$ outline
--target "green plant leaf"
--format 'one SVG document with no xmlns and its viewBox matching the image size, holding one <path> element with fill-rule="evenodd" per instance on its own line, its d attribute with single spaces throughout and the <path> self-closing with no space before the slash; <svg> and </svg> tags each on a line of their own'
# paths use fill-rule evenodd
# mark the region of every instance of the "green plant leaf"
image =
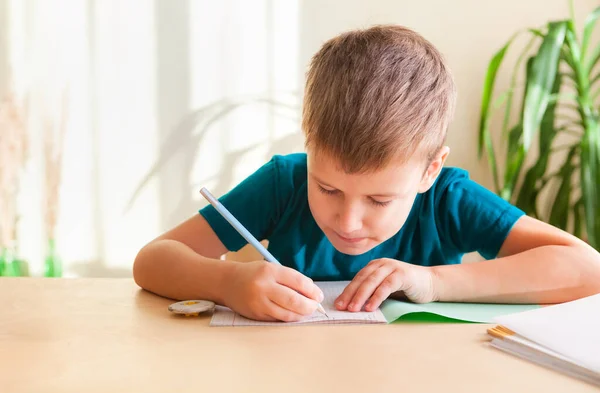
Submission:
<svg viewBox="0 0 600 393">
<path fill-rule="evenodd" d="M 543 38 L 545 37 L 545 33 L 542 30 L 538 29 L 529 28 L 528 31 L 533 34 L 539 37 Z"/>
<path fill-rule="evenodd" d="M 556 114 L 557 105 L 556 101 L 548 104 L 543 116 L 540 124 L 539 147 L 539 153 L 538 162 L 541 162 L 541 169 L 540 177 L 545 173 L 548 161 L 550 157 L 550 150 L 555 138 L 557 134 L 556 122 L 557 112 Z M 551 94 L 558 94 L 562 83 L 562 78 L 558 75 L 552 87 Z"/>
<path fill-rule="evenodd" d="M 499 68 L 510 45 L 516 36 L 513 36 L 493 57 L 488 66 L 484 82 L 482 99 L 479 132 L 480 130 L 478 153 L 481 158 L 484 146 L 484 139 L 483 134 L 488 131 L 489 113 L 491 99 L 495 83 L 495 79 Z"/>
<path fill-rule="evenodd" d="M 508 134 L 508 142 L 506 152 L 506 159 L 505 166 L 504 181 L 500 195 L 504 199 L 508 201 L 512 201 L 514 188 L 518 179 L 525 155 L 522 136 L 523 132 L 522 123 L 519 123 L 510 130 Z M 524 110 L 525 98 L 527 95 L 527 89 L 529 85 L 527 82 L 531 76 L 534 57 L 530 57 L 526 64 L 526 70 L 525 89 L 521 105 L 520 114 L 519 118 L 522 119 Z"/>
<path fill-rule="evenodd" d="M 502 62 L 509 47 L 519 33 L 511 37 L 507 43 L 493 56 L 488 66 L 485 77 L 482 98 L 480 120 L 478 154 L 480 158 L 485 147 L 492 172 L 495 186 L 497 193 L 499 190 L 499 185 L 496 160 L 489 127 L 490 113 L 490 104 L 493 93 L 497 72 Z"/>
<path fill-rule="evenodd" d="M 581 48 L 583 59 L 585 60 L 587 53 L 588 48 L 590 41 L 592 32 L 595 26 L 597 20 L 600 16 L 600 7 L 598 7 L 588 15 L 585 21 L 584 26 L 582 44 L 582 48 Z"/>
<path fill-rule="evenodd" d="M 562 76 L 565 76 L 569 78 L 572 81 L 576 83 L 577 82 L 576 75 L 572 72 L 564 72 L 558 73 Z"/>
<path fill-rule="evenodd" d="M 490 168 L 492 172 L 494 185 L 496 193 L 500 192 L 500 188 L 498 176 L 497 163 L 494 149 L 489 130 L 483 134 L 484 141 L 486 149 L 488 161 Z"/>
<path fill-rule="evenodd" d="M 598 74 L 591 78 L 590 85 L 591 86 L 593 86 L 596 82 L 600 80 L 600 72 L 599 70 Z"/>
<path fill-rule="evenodd" d="M 553 103 L 562 100 L 570 100 L 575 102 L 579 105 L 578 97 L 579 99 L 578 95 L 571 93 L 561 93 L 559 94 L 554 94 L 550 96 L 549 103 Z M 577 108 L 579 108 L 578 105 Z"/>
<path fill-rule="evenodd" d="M 600 194 L 599 190 L 600 180 L 600 125 L 596 119 L 591 119 L 588 123 L 588 127 L 582 140 L 580 157 L 581 161 L 580 176 L 580 180 L 585 216 L 585 225 L 587 237 L 589 244 L 598 250 L 600 247 L 600 204 Z"/>
<path fill-rule="evenodd" d="M 570 203 L 572 186 L 572 179 L 575 168 L 572 162 L 573 158 L 578 147 L 578 145 L 574 145 L 571 149 L 560 171 L 560 185 L 556 194 L 553 202 L 551 202 L 552 209 L 550 214 L 549 223 L 563 230 L 567 230 Z"/>
<path fill-rule="evenodd" d="M 572 55 L 569 50 L 568 47 L 563 47 L 561 50 L 561 59 L 565 61 L 569 67 L 573 70 L 576 68 Z M 575 77 L 574 82 L 577 83 L 577 79 Z M 573 75 L 575 75 L 574 72 Z"/>
<path fill-rule="evenodd" d="M 513 190 L 517 181 L 523 162 L 525 154 L 521 138 L 523 129 L 521 124 L 518 124 L 513 127 L 509 133 L 507 152 L 507 157 L 504 183 L 501 194 L 501 197 L 508 201 L 512 199 Z"/>
<path fill-rule="evenodd" d="M 582 217 L 584 216 L 582 199 L 581 198 L 574 204 L 573 209 L 573 218 L 574 216 L 573 225 L 573 232 L 572 230 L 573 235 L 579 238 L 581 238 L 582 228 Z"/>
<path fill-rule="evenodd" d="M 537 197 L 539 193 L 539 190 L 536 184 L 540 176 L 538 174 L 540 171 L 538 163 L 529 168 L 526 173 L 518 193 L 515 205 L 522 210 L 528 215 L 537 218 L 539 217 L 537 210 Z"/>
<path fill-rule="evenodd" d="M 530 51 L 533 44 L 539 38 L 535 33 L 528 42 L 518 57 L 512 72 L 510 86 L 509 90 L 507 92 L 505 111 L 504 116 L 502 129 L 502 133 L 505 139 L 508 135 L 509 131 L 509 124 L 511 115 L 513 98 L 516 87 L 517 75 L 519 69 L 522 63 L 526 56 Z M 530 72 L 530 63 L 531 57 L 529 57 L 528 62 L 526 66 L 526 78 Z M 522 119 L 522 112 L 521 117 Z"/>
<path fill-rule="evenodd" d="M 591 56 L 586 56 L 586 64 L 585 64 L 587 71 L 588 69 L 588 74 L 590 74 L 597 63 L 599 62 L 600 58 L 600 42 L 595 48 L 590 55 Z"/>
<path fill-rule="evenodd" d="M 600 88 L 598 88 L 590 95 L 591 99 L 592 103 L 593 102 L 599 97 L 600 97 Z"/>
<path fill-rule="evenodd" d="M 532 140 L 540 124 L 547 107 L 550 97 L 552 88 L 558 69 L 558 64 L 567 29 L 566 23 L 564 22 L 550 22 L 548 32 L 544 38 L 539 50 L 533 61 L 532 77 L 526 82 L 528 83 L 523 118 L 523 142 L 525 151 L 528 151 Z"/>
<path fill-rule="evenodd" d="M 527 214 L 535 217 L 539 217 L 537 210 L 537 197 L 546 184 L 538 184 L 538 180 L 546 173 L 548 163 L 551 153 L 551 147 L 556 136 L 559 131 L 555 125 L 557 101 L 550 102 L 542 118 L 540 128 L 538 157 L 534 165 L 527 170 L 515 202 L 516 206 L 523 210 Z M 560 89 L 562 81 L 561 75 L 558 75 L 552 88 L 552 94 L 557 94 Z"/>
<path fill-rule="evenodd" d="M 585 93 L 589 88 L 589 79 L 587 76 L 587 72 L 585 72 L 582 60 L 582 53 L 574 34 L 571 30 L 567 30 L 566 35 L 566 42 L 572 56 L 573 62 L 572 68 L 577 78 L 574 86 L 572 87 L 578 92 L 578 101 L 584 100 Z M 583 110 L 585 110 L 585 105 L 581 105 Z"/>
</svg>

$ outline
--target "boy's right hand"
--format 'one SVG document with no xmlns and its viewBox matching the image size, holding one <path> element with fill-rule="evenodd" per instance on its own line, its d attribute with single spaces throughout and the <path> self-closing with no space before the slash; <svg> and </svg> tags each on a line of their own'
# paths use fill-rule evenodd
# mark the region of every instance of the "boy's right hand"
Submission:
<svg viewBox="0 0 600 393">
<path fill-rule="evenodd" d="M 288 322 L 300 320 L 304 317 L 312 314 L 323 299 L 323 294 L 320 288 L 309 278 L 293 269 L 264 261 L 246 262 L 236 262 L 227 281 L 223 298 L 226 306 L 246 317 L 257 320 L 272 321 L 278 320 Z"/>
</svg>

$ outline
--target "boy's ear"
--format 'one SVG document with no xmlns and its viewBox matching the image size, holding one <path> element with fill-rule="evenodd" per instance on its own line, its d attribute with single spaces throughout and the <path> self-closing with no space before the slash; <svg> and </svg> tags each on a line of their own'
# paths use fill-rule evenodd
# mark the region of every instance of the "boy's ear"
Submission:
<svg viewBox="0 0 600 393">
<path fill-rule="evenodd" d="M 449 154 L 450 150 L 448 146 L 443 146 L 438 152 L 435 157 L 429 165 L 422 177 L 419 187 L 418 192 L 421 193 L 426 192 L 433 184 L 437 178 Z"/>
</svg>

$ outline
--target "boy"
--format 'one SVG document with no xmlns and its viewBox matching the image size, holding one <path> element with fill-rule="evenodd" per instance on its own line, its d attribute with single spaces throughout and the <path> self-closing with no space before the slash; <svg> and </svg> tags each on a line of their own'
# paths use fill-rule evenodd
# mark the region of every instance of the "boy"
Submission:
<svg viewBox="0 0 600 393">
<path fill-rule="evenodd" d="M 415 32 L 398 26 L 380 26 L 349 32 L 327 42 L 314 57 L 307 75 L 302 122 L 307 154 L 278 155 L 219 200 L 257 239 L 269 239 L 269 250 L 285 267 L 262 261 L 244 263 L 219 261 L 221 254 L 241 248 L 246 241 L 209 205 L 195 216 L 149 243 L 139 252 L 134 265 L 134 278 L 140 287 L 174 299 L 210 299 L 252 319 L 294 321 L 314 312 L 323 295 L 312 280 L 352 280 L 336 301 L 336 308 L 349 311 L 374 310 L 389 296 L 403 296 L 414 302 L 449 301 L 470 302 L 561 303 L 600 292 L 600 254 L 581 240 L 530 217 L 469 179 L 463 170 L 443 167 L 450 149 L 443 144 L 455 104 L 455 86 L 447 66 L 435 47 Z M 460 265 L 462 254 L 476 250 L 488 260 Z"/>
</svg>

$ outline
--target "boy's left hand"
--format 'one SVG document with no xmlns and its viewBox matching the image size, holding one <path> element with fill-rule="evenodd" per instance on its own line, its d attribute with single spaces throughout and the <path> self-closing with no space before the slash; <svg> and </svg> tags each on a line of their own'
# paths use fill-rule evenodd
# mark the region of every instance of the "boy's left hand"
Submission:
<svg viewBox="0 0 600 393">
<path fill-rule="evenodd" d="M 377 309 L 383 301 L 391 295 L 396 293 L 403 294 L 410 300 L 416 303 L 425 303 L 435 301 L 436 297 L 433 281 L 433 272 L 430 268 L 411 264 L 388 258 L 372 260 L 368 265 L 361 269 L 339 297 L 335 300 L 335 305 L 338 310 L 359 311 L 363 309 L 370 311 Z"/>
</svg>

